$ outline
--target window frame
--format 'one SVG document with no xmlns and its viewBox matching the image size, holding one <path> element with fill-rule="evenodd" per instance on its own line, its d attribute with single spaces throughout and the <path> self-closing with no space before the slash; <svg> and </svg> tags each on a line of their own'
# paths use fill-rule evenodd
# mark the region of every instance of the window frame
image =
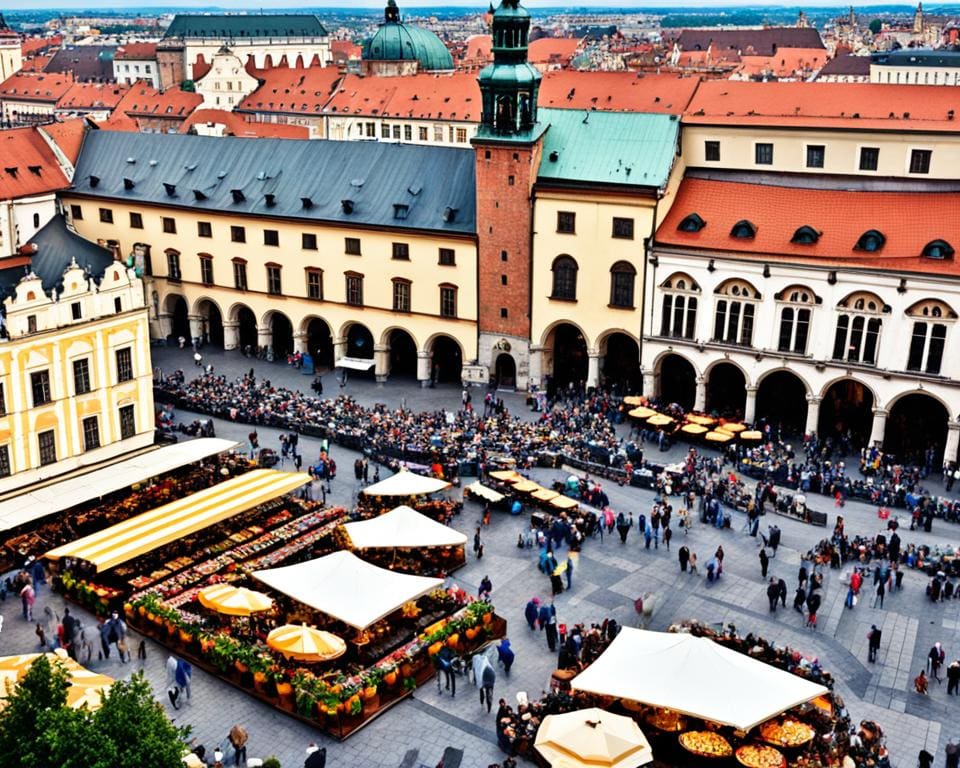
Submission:
<svg viewBox="0 0 960 768">
<path fill-rule="evenodd" d="M 323 270 L 315 267 L 305 267 L 306 295 L 308 299 L 318 301 L 324 301 L 323 280 Z"/>
<path fill-rule="evenodd" d="M 825 169 L 825 163 L 826 145 L 820 144 L 807 144 L 805 147 L 805 167 L 812 169 Z M 819 164 L 813 163 L 811 161 L 811 153 L 816 153 L 819 152 Z"/>
<path fill-rule="evenodd" d="M 391 279 L 392 287 L 392 306 L 394 312 L 410 313 L 412 310 L 412 281 L 405 278 L 395 277 Z"/>
<path fill-rule="evenodd" d="M 212 255 L 208 254 L 199 254 L 199 262 L 201 279 L 201 283 L 206 286 L 212 286 L 215 284 L 214 275 L 214 261 Z"/>
<path fill-rule="evenodd" d="M 180 252 L 173 249 L 167 249 L 165 253 L 167 260 L 167 280 L 174 282 L 182 282 L 182 269 L 180 261 Z"/>
<path fill-rule="evenodd" d="M 99 210 L 99 219 L 100 223 L 114 224 L 113 210 L 109 208 L 105 208 L 101 207 Z"/>
<path fill-rule="evenodd" d="M 83 210 L 81 205 L 77 204 L 70 204 L 70 217 L 75 221 L 83 221 Z"/>
<path fill-rule="evenodd" d="M 620 260 L 610 267 L 610 300 L 609 304 L 610 308 L 627 309 L 636 309 L 636 281 L 637 271 L 635 267 L 627 261 Z M 629 301 L 618 300 L 618 294 L 627 294 L 627 286 L 617 282 L 625 278 L 629 278 L 628 295 Z"/>
<path fill-rule="evenodd" d="M 279 231 L 274 229 L 263 229 L 263 245 L 266 247 L 279 247 L 280 244 L 279 239 Z"/>
<path fill-rule="evenodd" d="M 9 444 L 4 444 L 0 446 L 0 477 L 8 477 L 12 475 L 12 466 L 10 460 Z"/>
<path fill-rule="evenodd" d="M 197 236 L 201 238 L 212 238 L 212 222 L 206 221 L 197 221 Z"/>
<path fill-rule="evenodd" d="M 458 317 L 458 286 L 448 283 L 439 284 L 440 302 L 439 312 L 441 317 L 446 318 L 454 319 Z"/>
<path fill-rule="evenodd" d="M 119 432 L 121 440 L 125 440 L 130 439 L 136 436 L 136 413 L 134 404 L 118 407 Z"/>
<path fill-rule="evenodd" d="M 773 142 L 758 142 L 754 142 L 754 165 L 772 166 L 774 163 L 774 146 Z"/>
<path fill-rule="evenodd" d="M 246 227 L 241 225 L 230 225 L 230 235 L 232 243 L 246 243 Z"/>
<path fill-rule="evenodd" d="M 161 219 L 163 233 L 168 234 L 176 234 L 177 232 L 176 221 L 174 217 L 162 216 Z"/>
<path fill-rule="evenodd" d="M 410 252 L 409 243 L 403 242 L 392 242 L 391 246 L 391 259 L 393 260 L 410 261 Z"/>
<path fill-rule="evenodd" d="M 90 359 L 87 357 L 72 360 L 72 367 L 74 390 L 76 396 L 87 394 L 93 391 L 92 380 L 90 370 Z"/>
<path fill-rule="evenodd" d="M 30 386 L 32 407 L 39 407 L 50 404 L 53 400 L 49 368 L 30 372 Z M 40 393 L 40 399 L 36 396 Z"/>
<path fill-rule="evenodd" d="M 128 381 L 134 380 L 134 369 L 132 347 L 125 347 L 115 350 L 116 380 L 118 384 Z"/>
<path fill-rule="evenodd" d="M 241 291 L 248 291 L 247 261 L 244 259 L 235 258 L 232 260 L 233 270 L 233 275 L 234 289 Z"/>
<path fill-rule="evenodd" d="M 556 219 L 556 232 L 560 234 L 576 234 L 576 212 L 568 211 L 559 211 L 558 209 Z"/>
<path fill-rule="evenodd" d="M 131 229 L 144 229 L 143 218 L 141 213 L 130 211 L 129 214 L 129 225 Z"/>
<path fill-rule="evenodd" d="M 301 235 L 301 250 L 318 251 L 318 242 L 316 233 L 302 232 Z"/>
<path fill-rule="evenodd" d="M 267 263 L 265 265 L 267 289 L 267 293 L 272 296 L 283 296 L 282 285 L 282 265 L 275 263 Z"/>
<path fill-rule="evenodd" d="M 611 237 L 615 239 L 634 240 L 635 236 L 635 219 L 631 217 L 623 217 L 613 216 L 611 226 Z M 622 229 L 618 234 L 618 224 Z"/>
<path fill-rule="evenodd" d="M 345 303 L 350 306 L 364 306 L 364 300 L 363 289 L 364 277 L 362 274 L 354 272 L 347 272 L 345 275 Z"/>
<path fill-rule="evenodd" d="M 99 424 L 99 418 L 96 414 L 91 416 L 85 417 L 81 420 L 81 431 L 83 442 L 83 451 L 88 452 L 101 447 Z"/>
<path fill-rule="evenodd" d="M 561 254 L 556 257 L 551 265 L 552 274 L 550 299 L 571 302 L 577 301 L 577 294 L 579 266 L 575 259 L 568 254 Z"/>
<path fill-rule="evenodd" d="M 39 466 L 47 466 L 57 463 L 57 458 L 56 431 L 52 429 L 37 433 L 38 456 Z M 49 443 L 46 442 L 49 438 Z"/>
<path fill-rule="evenodd" d="M 344 237 L 344 251 L 346 255 L 351 255 L 362 256 L 362 246 L 360 238 L 352 237 Z"/>
<path fill-rule="evenodd" d="M 438 250 L 438 266 L 456 266 L 456 250 L 452 248 L 448 248 L 440 247 Z"/>
<path fill-rule="evenodd" d="M 858 147 L 857 160 L 857 170 L 860 172 L 871 173 L 879 171 L 879 165 L 880 147 L 876 146 L 866 146 L 862 145 Z"/>
<path fill-rule="evenodd" d="M 907 171 L 909 175 L 929 175 L 932 161 L 932 149 L 920 147 L 909 147 Z"/>
<path fill-rule="evenodd" d="M 704 158 L 705 162 L 720 162 L 721 158 L 721 144 L 720 140 L 704 140 Z"/>
</svg>

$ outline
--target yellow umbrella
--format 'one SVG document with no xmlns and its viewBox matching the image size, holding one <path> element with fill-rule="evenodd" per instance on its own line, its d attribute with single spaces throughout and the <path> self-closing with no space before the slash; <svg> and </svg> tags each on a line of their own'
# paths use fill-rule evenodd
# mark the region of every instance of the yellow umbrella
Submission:
<svg viewBox="0 0 960 768">
<path fill-rule="evenodd" d="M 541 501 L 549 501 L 561 495 L 549 489 L 542 489 L 532 493 L 531 496 Z"/>
<path fill-rule="evenodd" d="M 734 439 L 734 435 L 726 432 L 718 431 L 710 431 L 705 436 L 705 440 L 712 442 L 728 442 Z"/>
<path fill-rule="evenodd" d="M 514 470 L 501 470 L 499 471 L 494 471 L 489 473 L 491 477 L 498 480 L 511 483 L 522 481 L 525 478 Z"/>
<path fill-rule="evenodd" d="M 647 419 L 647 424 L 654 426 L 665 426 L 674 423 L 675 420 L 671 417 L 663 414 L 657 414 Z"/>
<path fill-rule="evenodd" d="M 742 431 L 746 430 L 746 425 L 739 423 L 723 423 L 717 429 L 734 434 L 738 433 Z"/>
<path fill-rule="evenodd" d="M 703 434 L 709 431 L 707 427 L 694 423 L 689 423 L 681 427 L 681 431 L 688 434 L 697 435 Z"/>
<path fill-rule="evenodd" d="M 554 506 L 560 509 L 572 509 L 579 506 L 576 500 L 566 496 L 559 495 L 549 501 L 550 505 Z"/>
<path fill-rule="evenodd" d="M 323 661 L 337 658 L 346 652 L 346 644 L 343 639 L 331 633 L 304 625 L 284 625 L 271 631 L 267 638 L 267 645 L 288 658 L 304 661 Z"/>
<path fill-rule="evenodd" d="M 642 396 L 627 396 L 623 398 L 624 404 L 632 406 L 642 406 L 646 404 L 646 399 Z"/>
<path fill-rule="evenodd" d="M 653 761 L 652 749 L 644 734 L 632 718 L 610 713 L 597 707 L 545 717 L 538 730 L 535 742 L 536 750 L 554 767 L 576 768 L 589 766 L 595 768 L 636 768 Z"/>
<path fill-rule="evenodd" d="M 646 406 L 639 406 L 628 412 L 629 416 L 640 419 L 646 419 L 656 414 L 656 411 Z"/>
<path fill-rule="evenodd" d="M 236 587 L 230 584 L 221 583 L 209 586 L 201 590 L 198 594 L 198 600 L 205 607 L 220 613 L 236 616 L 248 616 L 254 613 L 270 610 L 273 606 L 273 600 L 265 594 L 242 587 Z"/>
<path fill-rule="evenodd" d="M 537 483 L 529 480 L 525 480 L 514 484 L 513 489 L 519 492 L 526 493 L 542 490 L 542 487 Z"/>
<path fill-rule="evenodd" d="M 743 440 L 759 440 L 763 439 L 763 432 L 756 430 L 747 430 L 743 431 L 739 434 L 739 438 Z"/>
<path fill-rule="evenodd" d="M 86 706 L 90 709 L 96 709 L 101 705 L 103 693 L 107 691 L 114 682 L 113 678 L 90 671 L 68 656 L 64 649 L 59 649 L 53 653 L 46 654 L 52 663 L 60 663 L 68 673 L 67 706 L 76 709 Z M 7 694 L 11 692 L 41 654 L 26 654 L 0 658 L 0 677 Z M 0 696 L 0 710 L 7 702 Z"/>
<path fill-rule="evenodd" d="M 712 417 L 693 414 L 689 414 L 686 418 L 688 422 L 704 426 L 711 426 L 717 423 L 717 419 Z"/>
</svg>

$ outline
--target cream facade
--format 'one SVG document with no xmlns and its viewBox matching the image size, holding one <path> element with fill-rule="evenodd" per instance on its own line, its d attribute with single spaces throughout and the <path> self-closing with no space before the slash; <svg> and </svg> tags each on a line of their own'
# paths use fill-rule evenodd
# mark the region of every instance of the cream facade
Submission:
<svg viewBox="0 0 960 768">
<path fill-rule="evenodd" d="M 227 48 L 222 48 L 215 56 L 207 73 L 195 83 L 196 92 L 203 97 L 202 107 L 232 111 L 248 95 L 259 87 L 260 81 L 247 72 L 241 59 Z"/>
<path fill-rule="evenodd" d="M 0 201 L 0 252 L 5 256 L 14 255 L 21 246 L 30 242 L 31 238 L 50 221 L 56 213 L 56 196 L 54 192 L 39 195 Z"/>
<path fill-rule="evenodd" d="M 953 86 L 960 85 L 960 61 L 951 66 L 932 66 L 922 65 L 918 66 L 904 65 L 882 64 L 872 62 L 870 68 L 870 82 L 888 84 L 939 85 L 948 85 Z"/>
<path fill-rule="evenodd" d="M 476 134 L 479 127 L 479 122 L 433 120 L 416 118 L 405 119 L 394 116 L 384 117 L 373 115 L 337 115 L 326 113 L 324 117 L 326 137 L 335 140 L 363 140 L 426 145 L 470 147 L 470 142 Z"/>
<path fill-rule="evenodd" d="M 113 71 L 115 82 L 132 85 L 138 82 L 145 82 L 155 89 L 161 87 L 159 66 L 155 55 L 148 58 L 137 59 L 133 58 L 113 58 Z"/>
<path fill-rule="evenodd" d="M 40 279 L 31 273 L 22 279 L 4 305 L 8 336 L 0 345 L 0 382 L 4 399 L 0 426 L 0 494 L 83 467 L 99 464 L 152 444 L 154 425 L 151 370 L 146 309 L 141 281 L 118 262 L 107 267 L 98 287 L 74 262 L 63 275 L 63 290 L 46 295 Z"/>
</svg>

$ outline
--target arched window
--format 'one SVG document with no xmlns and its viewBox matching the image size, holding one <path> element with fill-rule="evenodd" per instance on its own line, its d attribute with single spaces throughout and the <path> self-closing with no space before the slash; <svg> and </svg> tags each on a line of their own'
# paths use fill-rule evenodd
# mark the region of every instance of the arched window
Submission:
<svg viewBox="0 0 960 768">
<path fill-rule="evenodd" d="M 716 291 L 717 297 L 715 308 L 713 340 L 720 343 L 735 344 L 742 346 L 751 346 L 757 302 L 761 299 L 759 292 L 748 282 L 737 279 L 725 281 Z"/>
<path fill-rule="evenodd" d="M 781 309 L 777 347 L 779 351 L 805 354 L 808 341 L 812 307 L 816 303 L 817 299 L 813 291 L 803 285 L 792 285 L 780 292 L 776 297 L 778 301 L 786 305 Z"/>
<path fill-rule="evenodd" d="M 631 308 L 635 307 L 634 296 L 634 290 L 636 271 L 633 265 L 625 261 L 620 261 L 611 266 L 611 280 L 610 305 L 614 307 Z"/>
<path fill-rule="evenodd" d="M 732 228 L 730 233 L 731 237 L 742 239 L 751 239 L 755 237 L 756 233 L 756 228 L 754 224 L 747 220 L 739 220 Z"/>
<path fill-rule="evenodd" d="M 678 225 L 677 229 L 680 231 L 693 233 L 694 232 L 698 232 L 706 226 L 706 222 L 695 212 L 686 216 Z"/>
<path fill-rule="evenodd" d="M 661 335 L 669 337 L 691 339 L 695 337 L 696 316 L 698 307 L 698 296 L 701 290 L 694 280 L 684 273 L 675 273 L 660 285 L 663 295 L 661 313 Z"/>
<path fill-rule="evenodd" d="M 816 230 L 812 227 L 805 225 L 798 228 L 794 233 L 791 239 L 791 243 L 805 245 L 814 244 L 818 241 L 821 233 Z"/>
<path fill-rule="evenodd" d="M 941 260 L 952 259 L 954 255 L 954 250 L 949 243 L 941 239 L 936 239 L 927 244 L 924 248 L 921 255 L 927 258 Z"/>
<path fill-rule="evenodd" d="M 875 365 L 882 320 L 879 316 L 886 308 L 882 300 L 874 294 L 866 292 L 859 292 L 850 295 L 838 304 L 840 311 L 838 316 L 833 353 L 833 359 L 868 365 Z"/>
<path fill-rule="evenodd" d="M 552 266 L 553 282 L 551 298 L 566 300 L 576 300 L 578 266 L 575 260 L 567 255 L 561 255 L 555 259 Z"/>
<path fill-rule="evenodd" d="M 854 247 L 855 250 L 860 250 L 868 252 L 876 252 L 882 249 L 885 243 L 885 236 L 877 230 L 872 229 L 863 233 L 858 240 Z"/>
<path fill-rule="evenodd" d="M 936 375 L 940 373 L 949 323 L 956 319 L 957 315 L 950 306 L 940 300 L 930 299 L 913 304 L 905 313 L 914 319 L 906 367 L 908 371 L 913 371 Z"/>
</svg>

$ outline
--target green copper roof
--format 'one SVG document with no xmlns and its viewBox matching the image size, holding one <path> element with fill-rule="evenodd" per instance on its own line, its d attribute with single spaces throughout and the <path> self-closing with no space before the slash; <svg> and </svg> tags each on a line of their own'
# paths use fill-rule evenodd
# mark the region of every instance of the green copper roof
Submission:
<svg viewBox="0 0 960 768">
<path fill-rule="evenodd" d="M 164 38 L 206 38 L 219 39 L 279 37 L 320 37 L 327 36 L 326 30 L 315 14 L 219 14 L 215 15 L 197 14 L 177 14 L 165 32 Z"/>
<path fill-rule="evenodd" d="M 443 71 L 455 69 L 452 56 L 447 48 L 434 33 L 414 25 L 407 25 L 399 21 L 386 21 L 365 44 L 362 55 L 363 60 L 389 61 L 414 60 L 419 61 L 419 69 L 425 71 Z"/>
<path fill-rule="evenodd" d="M 560 180 L 587 183 L 613 184 L 662 188 L 666 185 L 675 157 L 679 130 L 679 121 L 674 115 L 606 112 L 541 108 L 538 112 L 539 123 L 550 126 L 544 138 L 538 181 Z"/>
</svg>

